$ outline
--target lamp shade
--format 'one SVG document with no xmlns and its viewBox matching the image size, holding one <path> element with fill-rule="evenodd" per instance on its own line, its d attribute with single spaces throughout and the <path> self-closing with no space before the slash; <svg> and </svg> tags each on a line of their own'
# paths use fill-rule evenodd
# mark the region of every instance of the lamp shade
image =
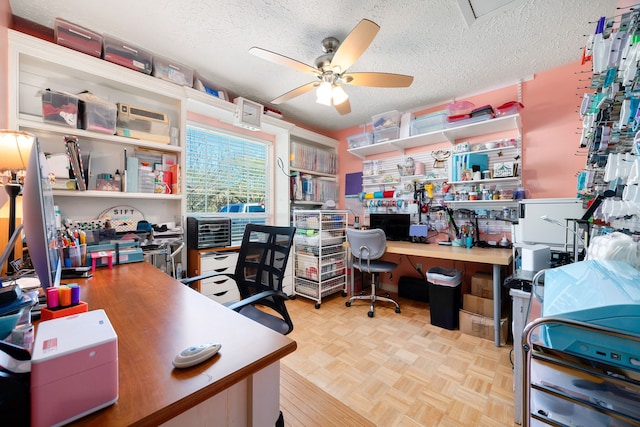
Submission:
<svg viewBox="0 0 640 427">
<path fill-rule="evenodd" d="M 0 171 L 17 171 L 26 169 L 35 137 L 29 133 L 11 130 L 0 130 Z"/>
</svg>

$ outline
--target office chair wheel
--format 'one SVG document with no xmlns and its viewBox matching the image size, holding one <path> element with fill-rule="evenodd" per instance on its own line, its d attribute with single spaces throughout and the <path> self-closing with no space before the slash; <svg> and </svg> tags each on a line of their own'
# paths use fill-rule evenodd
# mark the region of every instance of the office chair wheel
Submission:
<svg viewBox="0 0 640 427">
<path fill-rule="evenodd" d="M 321 305 L 320 303 L 316 303 L 315 306 L 316 309 L 318 309 L 322 306 Z"/>
<path fill-rule="evenodd" d="M 396 313 L 400 313 L 401 311 L 399 307 L 396 307 L 395 310 Z"/>
<path fill-rule="evenodd" d="M 297 295 L 292 295 L 288 298 L 291 300 L 295 300 Z"/>
<path fill-rule="evenodd" d="M 349 301 L 345 302 L 345 306 L 348 307 L 352 306 L 351 305 L 351 303 L 352 302 Z"/>
<path fill-rule="evenodd" d="M 342 297 L 344 297 L 348 296 L 348 293 L 346 292 L 342 292 Z"/>
<path fill-rule="evenodd" d="M 372 311 L 368 311 L 368 314 L 367 312 L 368 317 L 373 318 L 374 316 L 374 312 Z"/>
</svg>

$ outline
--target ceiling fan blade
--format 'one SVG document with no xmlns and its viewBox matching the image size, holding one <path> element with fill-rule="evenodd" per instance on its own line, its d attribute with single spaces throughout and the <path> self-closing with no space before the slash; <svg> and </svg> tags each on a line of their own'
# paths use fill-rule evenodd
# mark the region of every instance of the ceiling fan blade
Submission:
<svg viewBox="0 0 640 427">
<path fill-rule="evenodd" d="M 356 72 L 343 75 L 342 78 L 343 83 L 360 86 L 377 87 L 387 87 L 394 88 L 407 87 L 411 85 L 413 81 L 413 76 L 388 73 L 368 72 Z"/>
<path fill-rule="evenodd" d="M 367 19 L 362 19 L 349 34 L 340 45 L 333 57 L 330 68 L 333 70 L 335 67 L 339 67 L 338 74 L 345 72 L 362 54 L 366 50 L 377 34 L 380 28 L 377 24 Z"/>
<path fill-rule="evenodd" d="M 286 93 L 271 101 L 270 103 L 275 105 L 280 104 L 289 100 L 295 97 L 299 96 L 312 90 L 319 85 L 319 82 L 311 82 L 299 87 L 292 90 Z"/>
<path fill-rule="evenodd" d="M 263 59 L 277 64 L 289 67 L 301 72 L 311 74 L 317 76 L 321 74 L 321 72 L 315 68 L 301 62 L 271 51 L 256 47 L 249 48 L 249 53 Z"/>
<path fill-rule="evenodd" d="M 350 103 L 348 99 L 337 105 L 334 105 L 335 109 L 342 115 L 349 114 L 351 111 Z"/>
</svg>

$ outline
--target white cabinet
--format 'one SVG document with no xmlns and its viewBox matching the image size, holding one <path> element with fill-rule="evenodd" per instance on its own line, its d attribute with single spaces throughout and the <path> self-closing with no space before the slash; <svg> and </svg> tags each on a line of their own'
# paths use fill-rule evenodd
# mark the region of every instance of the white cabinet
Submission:
<svg viewBox="0 0 640 427">
<path fill-rule="evenodd" d="M 78 220 L 95 218 L 102 212 L 114 206 L 130 205 L 142 213 L 150 223 L 175 222 L 180 223 L 186 207 L 182 191 L 169 194 L 133 192 L 95 191 L 97 175 L 103 173 L 114 174 L 116 170 L 123 171 L 125 167 L 125 156 L 135 156 L 143 152 L 157 156 L 173 157 L 184 170 L 184 144 L 185 124 L 184 89 L 171 83 L 17 32 L 9 30 L 9 109 L 8 114 L 10 127 L 36 134 L 44 151 L 52 153 L 65 153 L 64 135 L 77 136 L 82 154 L 91 154 L 91 173 L 88 191 L 54 190 L 55 202 L 60 208 L 63 217 Z M 44 122 L 40 93 L 48 88 L 75 94 L 86 90 L 111 103 L 123 103 L 167 114 L 174 137 L 170 144 L 131 138 Z"/>
<path fill-rule="evenodd" d="M 315 308 L 319 308 L 323 298 L 340 291 L 346 297 L 347 249 L 344 244 L 346 240 L 346 230 L 349 212 L 337 210 L 293 210 L 294 224 L 297 228 L 294 240 L 294 289 L 295 295 L 299 295 L 316 301 Z"/>
<path fill-rule="evenodd" d="M 232 279 L 226 276 L 212 277 L 200 281 L 200 292 L 204 295 L 222 304 L 241 300 L 236 282 Z M 216 273 L 226 273 L 233 274 L 235 269 L 238 258 L 238 252 L 202 252 L 200 255 L 200 264 L 201 274 Z"/>
</svg>

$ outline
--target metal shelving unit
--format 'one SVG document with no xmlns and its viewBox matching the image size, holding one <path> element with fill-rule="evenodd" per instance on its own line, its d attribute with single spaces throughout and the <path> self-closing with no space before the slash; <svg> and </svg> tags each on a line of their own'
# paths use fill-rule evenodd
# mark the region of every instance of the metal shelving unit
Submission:
<svg viewBox="0 0 640 427">
<path fill-rule="evenodd" d="M 293 210 L 293 222 L 297 229 L 294 241 L 294 295 L 299 295 L 316 301 L 315 308 L 319 309 L 323 298 L 340 291 L 343 296 L 347 296 L 347 249 L 344 244 L 346 237 L 345 231 L 348 223 L 348 211 L 338 210 Z"/>
</svg>

